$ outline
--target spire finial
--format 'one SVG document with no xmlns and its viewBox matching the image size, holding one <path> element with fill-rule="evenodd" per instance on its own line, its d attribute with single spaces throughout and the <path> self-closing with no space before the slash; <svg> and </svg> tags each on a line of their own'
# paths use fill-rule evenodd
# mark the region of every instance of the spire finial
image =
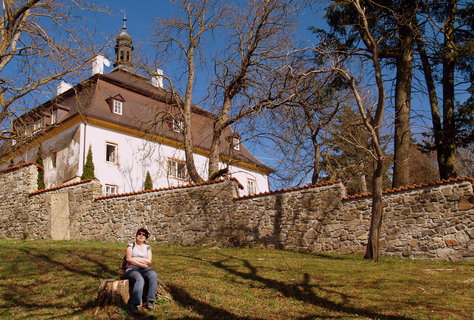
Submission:
<svg viewBox="0 0 474 320">
<path fill-rule="evenodd" d="M 126 19 L 126 10 L 124 9 L 122 10 L 124 14 L 123 19 L 123 31 L 126 31 L 127 27 L 126 26 L 127 17 Z"/>
</svg>

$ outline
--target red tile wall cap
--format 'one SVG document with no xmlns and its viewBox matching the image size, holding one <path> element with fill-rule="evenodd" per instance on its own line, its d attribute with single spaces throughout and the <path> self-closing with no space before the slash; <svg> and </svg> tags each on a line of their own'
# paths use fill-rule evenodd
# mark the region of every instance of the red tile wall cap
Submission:
<svg viewBox="0 0 474 320">
<path fill-rule="evenodd" d="M 92 179 L 85 179 L 87 180 L 82 180 L 80 181 L 62 185 L 44 189 L 38 190 L 34 192 L 29 193 L 30 196 L 46 192 L 56 190 L 63 188 L 77 185 L 93 181 Z"/>
<path fill-rule="evenodd" d="M 281 189 L 273 191 L 264 192 L 255 194 L 241 196 L 234 199 L 236 200 L 245 199 L 257 197 L 270 195 L 279 193 L 295 191 L 312 188 L 325 186 L 340 183 L 343 181 L 327 181 L 327 182 L 316 184 L 311 184 L 303 186 L 299 186 L 285 189 Z"/>
<path fill-rule="evenodd" d="M 175 190 L 179 189 L 183 189 L 200 186 L 207 185 L 225 182 L 223 181 L 233 180 L 237 183 L 239 188 L 243 189 L 243 186 L 239 183 L 237 179 L 233 178 L 229 178 L 231 179 L 221 179 L 191 184 L 179 186 L 168 187 L 164 188 L 160 188 L 149 190 L 145 190 L 134 192 L 124 193 L 118 194 L 114 194 L 103 196 L 98 197 L 93 200 L 101 200 L 115 198 L 137 195 L 154 192 L 165 191 Z"/>
<path fill-rule="evenodd" d="M 37 166 L 38 169 L 43 170 L 44 170 L 44 168 L 36 163 L 34 162 L 24 162 L 26 163 L 22 163 L 0 170 L 0 173 L 3 173 L 15 170 L 19 168 L 31 165 L 33 165 Z"/>
<path fill-rule="evenodd" d="M 429 183 L 421 184 L 417 184 L 409 186 L 403 187 L 395 188 L 388 190 L 383 191 L 382 194 L 387 194 L 396 192 L 409 190 L 438 185 L 446 184 L 456 182 L 468 181 L 472 184 L 474 189 L 474 178 L 472 177 L 466 177 L 462 178 L 456 178 L 444 179 L 442 180 Z M 361 194 L 348 196 L 342 199 L 345 200 L 360 198 L 372 196 L 372 193 L 364 193 L 366 194 Z"/>
</svg>

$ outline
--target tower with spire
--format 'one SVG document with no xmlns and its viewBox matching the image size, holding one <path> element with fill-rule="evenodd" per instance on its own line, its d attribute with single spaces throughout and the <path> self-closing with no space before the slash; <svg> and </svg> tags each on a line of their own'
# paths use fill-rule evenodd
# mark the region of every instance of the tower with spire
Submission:
<svg viewBox="0 0 474 320">
<path fill-rule="evenodd" d="M 125 66 L 132 67 L 132 58 L 134 49 L 132 43 L 132 37 L 127 31 L 126 23 L 127 19 L 124 12 L 123 25 L 122 31 L 116 38 L 115 52 L 116 56 L 114 66 L 114 67 L 121 66 Z"/>
</svg>

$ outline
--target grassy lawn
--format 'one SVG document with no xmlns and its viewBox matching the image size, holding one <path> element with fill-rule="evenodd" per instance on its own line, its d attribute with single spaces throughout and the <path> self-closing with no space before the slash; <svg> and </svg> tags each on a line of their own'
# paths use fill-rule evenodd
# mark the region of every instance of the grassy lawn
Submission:
<svg viewBox="0 0 474 320">
<path fill-rule="evenodd" d="M 145 313 L 135 319 L 302 319 L 474 319 L 474 264 L 416 261 L 383 257 L 379 263 L 366 262 L 358 255 L 324 254 L 308 254 L 274 250 L 192 247 L 152 244 L 154 251 L 154 265 L 162 282 L 168 286 L 172 299 L 159 299 L 157 311 Z M 118 277 L 118 266 L 125 250 L 125 244 L 113 243 L 62 241 L 10 241 L 0 240 L 0 319 L 131 319 L 124 308 L 114 307 L 96 308 L 95 301 L 100 280 Z"/>
</svg>

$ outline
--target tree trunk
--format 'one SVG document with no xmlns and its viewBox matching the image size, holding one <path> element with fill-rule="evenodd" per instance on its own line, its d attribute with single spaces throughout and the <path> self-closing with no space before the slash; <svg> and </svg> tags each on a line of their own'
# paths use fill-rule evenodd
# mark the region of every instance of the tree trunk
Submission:
<svg viewBox="0 0 474 320">
<path fill-rule="evenodd" d="M 221 111 L 214 123 L 212 140 L 210 150 L 209 158 L 208 179 L 215 179 L 220 178 L 218 174 L 220 170 L 219 166 L 220 158 L 220 148 L 221 138 L 224 131 L 226 127 L 226 122 L 228 118 L 229 113 L 231 104 L 231 98 L 227 97 L 224 100 Z"/>
<path fill-rule="evenodd" d="M 199 174 L 195 165 L 194 158 L 194 145 L 192 137 L 192 96 L 194 85 L 195 76 L 194 55 L 194 48 L 192 43 L 189 48 L 187 62 L 189 71 L 186 89 L 185 97 L 183 114 L 184 126 L 184 130 L 183 134 L 186 163 L 187 170 L 189 175 L 192 182 L 198 183 L 203 181 L 202 177 Z"/>
<path fill-rule="evenodd" d="M 360 177 L 360 191 L 361 193 L 365 193 L 369 192 L 367 190 L 367 186 L 366 177 L 364 173 L 361 173 L 359 179 Z"/>
<path fill-rule="evenodd" d="M 317 184 L 319 179 L 319 174 L 321 169 L 320 160 L 321 155 L 320 148 L 320 147 L 316 140 L 315 136 L 314 139 L 312 138 L 314 150 L 313 167 L 312 180 L 312 184 Z"/>
<path fill-rule="evenodd" d="M 396 90 L 395 93 L 395 125 L 394 148 L 394 165 L 393 180 L 392 184 L 394 188 L 407 185 L 409 184 L 409 156 L 411 140 L 410 123 L 411 96 L 412 78 L 412 71 L 414 40 L 412 27 L 416 13 L 417 1 L 409 0 L 404 0 L 401 7 L 402 11 L 398 28 L 399 38 L 399 52 L 397 58 Z"/>
<path fill-rule="evenodd" d="M 444 52 L 442 61 L 443 67 L 443 77 L 442 81 L 443 93 L 443 136 L 444 160 L 443 171 L 440 173 L 441 179 L 453 178 L 457 176 L 455 169 L 455 160 L 456 146 L 455 141 L 456 131 L 454 117 L 454 77 L 456 53 L 456 46 L 454 38 L 454 27 L 455 15 L 457 8 L 457 0 L 450 0 L 447 7 L 447 14 L 444 32 Z"/>
<path fill-rule="evenodd" d="M 417 46 L 420 57 L 422 63 L 423 71 L 428 92 L 429 102 L 430 100 L 431 113 L 433 129 L 434 143 L 437 154 L 438 169 L 440 178 L 444 179 L 443 174 L 445 171 L 444 151 L 442 138 L 443 134 L 442 129 L 441 116 L 439 108 L 435 82 L 433 76 L 433 72 L 425 47 L 420 30 L 417 27 L 417 34 L 416 38 Z"/>
<path fill-rule="evenodd" d="M 129 281 L 127 280 L 105 279 L 107 280 L 101 280 L 101 282 L 98 290 L 97 305 L 101 306 L 110 305 L 120 305 L 127 304 L 130 296 L 129 291 Z"/>
<path fill-rule="evenodd" d="M 376 167 L 373 177 L 372 198 L 372 208 L 371 221 L 368 239 L 368 242 L 364 259 L 371 259 L 375 262 L 377 262 L 379 258 L 379 247 L 380 231 L 382 223 L 383 213 L 382 188 L 383 164 L 383 160 L 377 160 Z"/>
</svg>

